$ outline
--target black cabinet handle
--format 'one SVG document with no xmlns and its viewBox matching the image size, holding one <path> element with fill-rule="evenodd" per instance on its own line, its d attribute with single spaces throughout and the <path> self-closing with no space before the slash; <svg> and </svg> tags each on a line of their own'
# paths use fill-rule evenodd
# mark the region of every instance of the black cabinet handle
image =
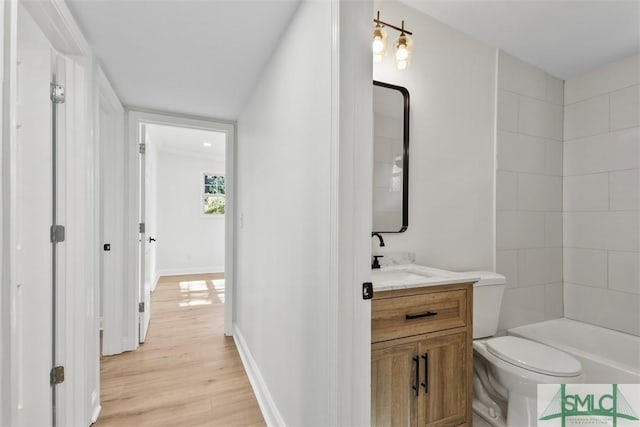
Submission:
<svg viewBox="0 0 640 427">
<path fill-rule="evenodd" d="M 424 359 L 425 375 L 425 382 L 421 384 L 425 389 L 425 393 L 428 393 L 429 381 L 429 368 L 428 361 L 429 355 L 430 354 L 426 353 L 421 357 Z"/>
<path fill-rule="evenodd" d="M 414 391 L 415 389 L 415 395 L 418 396 L 419 394 L 420 387 L 419 376 L 419 356 L 416 355 L 412 360 L 414 361 L 416 366 L 415 373 L 415 385 L 411 387 Z"/>
<path fill-rule="evenodd" d="M 406 316 L 406 320 L 410 320 L 419 318 L 436 316 L 439 313 L 435 312 L 427 311 L 429 312 L 417 314 L 407 314 Z"/>
</svg>

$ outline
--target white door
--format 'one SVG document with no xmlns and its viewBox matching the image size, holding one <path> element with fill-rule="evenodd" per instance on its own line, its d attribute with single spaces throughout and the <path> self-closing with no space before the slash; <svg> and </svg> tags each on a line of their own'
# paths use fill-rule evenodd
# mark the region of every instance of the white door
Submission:
<svg viewBox="0 0 640 427">
<path fill-rule="evenodd" d="M 154 240 L 149 234 L 146 229 L 146 224 L 148 209 L 148 201 L 147 193 L 150 180 L 148 171 L 146 150 L 148 139 L 145 125 L 141 124 L 139 128 L 139 137 L 140 155 L 139 168 L 140 172 L 139 181 L 139 192 L 140 196 L 139 207 L 140 229 L 139 248 L 140 258 L 139 269 L 140 273 L 139 288 L 139 342 L 143 343 L 146 339 L 150 318 L 150 309 L 151 275 L 149 270 L 150 264 L 150 246 Z"/>
<path fill-rule="evenodd" d="M 54 213 L 54 188 L 52 184 L 54 156 L 53 144 L 52 109 L 50 90 L 53 74 L 52 61 L 55 55 L 44 35 L 21 4 L 18 12 L 17 89 L 16 144 L 15 159 L 11 160 L 15 178 L 15 187 L 11 190 L 15 196 L 14 229 L 15 243 L 15 275 L 13 281 L 16 307 L 11 307 L 15 314 L 15 333 L 17 344 L 13 352 L 18 367 L 13 373 L 17 387 L 14 403 L 17 410 L 16 426 L 52 426 L 53 389 L 50 383 L 50 372 L 54 362 L 53 283 L 53 247 L 50 234 Z"/>
</svg>

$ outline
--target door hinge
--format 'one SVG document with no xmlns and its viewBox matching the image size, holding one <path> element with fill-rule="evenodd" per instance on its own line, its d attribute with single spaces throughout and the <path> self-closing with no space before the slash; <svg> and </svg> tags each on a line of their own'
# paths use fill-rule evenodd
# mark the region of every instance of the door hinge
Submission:
<svg viewBox="0 0 640 427">
<path fill-rule="evenodd" d="M 52 225 L 50 231 L 50 239 L 52 243 L 57 243 L 64 242 L 65 240 L 65 227 L 61 225 Z"/>
<path fill-rule="evenodd" d="M 50 372 L 50 385 L 52 386 L 64 382 L 65 377 L 64 366 L 57 366 L 53 368 L 52 368 Z"/>
<path fill-rule="evenodd" d="M 144 143 L 140 143 L 139 146 L 139 153 L 141 154 L 145 154 L 146 150 L 146 144 Z"/>
<path fill-rule="evenodd" d="M 65 101 L 65 91 L 63 86 L 58 85 L 54 83 L 51 83 L 51 91 L 50 95 L 51 101 L 55 104 L 64 103 Z"/>
<path fill-rule="evenodd" d="M 140 302 L 139 305 L 139 311 L 140 313 L 144 313 L 145 311 L 145 304 L 144 302 Z"/>
<path fill-rule="evenodd" d="M 139 233 L 145 233 L 145 223 L 139 223 Z"/>
</svg>

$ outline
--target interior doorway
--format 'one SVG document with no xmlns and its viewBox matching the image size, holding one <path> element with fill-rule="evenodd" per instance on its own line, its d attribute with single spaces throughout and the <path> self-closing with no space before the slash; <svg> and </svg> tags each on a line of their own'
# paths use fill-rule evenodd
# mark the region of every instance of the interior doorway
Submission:
<svg viewBox="0 0 640 427">
<path fill-rule="evenodd" d="M 151 294 L 161 276 L 209 273 L 224 273 L 225 315 L 225 335 L 232 335 L 234 252 L 233 214 L 234 128 L 232 124 L 213 122 L 152 113 L 129 112 L 130 138 L 138 154 L 136 187 L 138 228 L 138 261 L 135 269 L 139 285 L 136 294 L 139 323 L 137 334 L 139 343 L 144 343 L 151 320 Z"/>
<path fill-rule="evenodd" d="M 140 269 L 140 318 L 139 337 L 141 344 L 145 340 L 150 320 L 150 295 L 155 289 L 160 276 L 225 273 L 226 146 L 227 133 L 181 126 L 142 122 L 140 126 L 139 176 L 139 189 L 140 237 L 139 241 Z"/>
</svg>

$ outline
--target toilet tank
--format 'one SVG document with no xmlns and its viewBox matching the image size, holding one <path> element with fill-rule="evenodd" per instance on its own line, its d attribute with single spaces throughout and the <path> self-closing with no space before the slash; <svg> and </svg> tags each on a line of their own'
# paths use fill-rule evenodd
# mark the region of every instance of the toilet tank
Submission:
<svg viewBox="0 0 640 427">
<path fill-rule="evenodd" d="M 506 280 L 504 276 L 497 273 L 485 271 L 469 272 L 480 279 L 474 284 L 473 295 L 473 339 L 494 336 L 498 329 L 498 323 L 501 306 Z"/>
</svg>

